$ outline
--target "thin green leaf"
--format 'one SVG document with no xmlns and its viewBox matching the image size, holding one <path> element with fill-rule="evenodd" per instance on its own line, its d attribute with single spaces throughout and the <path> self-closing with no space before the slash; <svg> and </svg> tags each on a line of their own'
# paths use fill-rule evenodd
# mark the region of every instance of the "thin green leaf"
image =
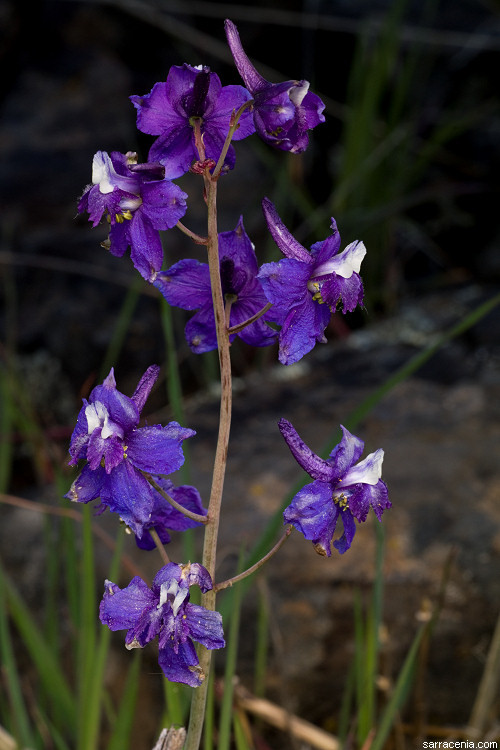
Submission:
<svg viewBox="0 0 500 750">
<path fill-rule="evenodd" d="M 138 648 L 133 654 L 124 689 L 122 694 L 119 708 L 111 739 L 106 750 L 127 750 L 130 744 L 133 722 L 136 715 L 135 709 L 136 705 L 139 686 L 139 672 L 141 663 L 142 651 Z"/>
<path fill-rule="evenodd" d="M 31 613 L 7 575 L 3 571 L 3 582 L 9 610 L 13 621 L 22 638 L 28 652 L 38 673 L 47 694 L 54 703 L 61 707 L 61 712 L 65 720 L 65 725 L 72 730 L 76 721 L 76 709 L 72 693 L 57 660 L 45 642 L 38 625 L 34 620 Z"/>
<path fill-rule="evenodd" d="M 20 745 L 24 747 L 34 747 L 36 743 L 32 731 L 27 708 L 25 704 L 22 692 L 21 683 L 16 664 L 9 628 L 7 616 L 7 599 L 3 579 L 2 571 L 0 568 L 0 650 L 2 669 L 7 689 L 10 708 L 11 726 L 9 727 Z"/>
</svg>

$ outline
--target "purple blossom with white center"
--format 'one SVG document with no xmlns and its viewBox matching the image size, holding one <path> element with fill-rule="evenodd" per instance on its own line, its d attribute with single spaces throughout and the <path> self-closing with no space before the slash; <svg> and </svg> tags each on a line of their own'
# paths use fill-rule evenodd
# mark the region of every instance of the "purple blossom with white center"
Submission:
<svg viewBox="0 0 500 750">
<path fill-rule="evenodd" d="M 196 434 L 193 430 L 181 427 L 176 421 L 164 427 L 160 425 L 138 427 L 141 412 L 148 396 L 159 374 L 159 367 L 153 364 L 143 375 L 132 397 L 128 397 L 117 390 L 113 368 L 101 386 L 94 388 L 79 413 L 76 426 L 72 435 L 69 451 L 71 455 L 70 465 L 75 465 L 81 460 L 86 459 L 87 463 L 65 496 L 72 501 L 87 503 L 100 497 L 103 506 L 118 514 L 128 527 L 140 538 L 146 525 L 150 523 L 157 494 L 141 472 L 156 475 L 168 475 L 180 468 L 184 461 L 181 441 Z"/>
<path fill-rule="evenodd" d="M 271 83 L 262 77 L 251 63 L 242 46 L 237 28 L 233 22 L 225 20 L 226 37 L 234 59 L 235 64 L 247 88 L 254 99 L 253 114 L 256 131 L 265 142 L 278 149 L 299 154 L 307 148 L 309 140 L 307 131 L 326 120 L 322 112 L 326 106 L 317 95 L 309 91 L 309 82 L 304 80 L 292 80 L 276 84 Z"/>
<path fill-rule="evenodd" d="M 159 163 L 137 164 L 137 154 L 132 152 L 124 153 L 98 151 L 93 158 L 92 185 L 87 186 L 78 204 L 78 212 L 88 212 L 90 221 L 96 226 L 106 213 L 110 223 L 109 239 L 106 244 L 113 255 L 122 257 L 130 245 L 131 251 L 131 261 L 146 281 L 152 282 L 163 263 L 163 253 L 159 231 L 172 228 L 184 215 L 187 209 L 186 202 L 187 194 L 165 177 L 165 168 Z"/>
<path fill-rule="evenodd" d="M 190 603 L 189 586 L 197 584 L 204 594 L 213 587 L 210 575 L 204 567 L 196 563 L 183 565 L 169 563 L 157 572 L 151 590 L 140 577 L 134 577 L 128 586 L 122 589 L 110 581 L 105 581 L 105 591 L 100 607 L 100 621 L 112 630 L 127 630 L 125 641 L 126 649 L 141 648 L 158 636 L 159 642 L 159 664 L 168 680 L 198 687 L 206 677 L 200 667 L 193 641 L 200 643 L 208 649 L 218 649 L 225 646 L 221 614 Z"/>
<path fill-rule="evenodd" d="M 271 201 L 265 197 L 262 204 L 269 230 L 279 249 L 286 257 L 280 261 L 262 265 L 258 276 L 267 299 L 273 304 L 269 319 L 282 326 L 279 335 L 279 361 L 287 366 L 298 361 L 315 346 L 316 342 L 326 343 L 324 332 L 333 312 L 342 304 L 343 313 L 354 310 L 363 301 L 363 287 L 359 272 L 361 263 L 366 253 L 365 244 L 356 240 L 339 253 L 341 240 L 334 218 L 331 227 L 334 233 L 325 240 L 314 244 L 309 252 L 298 242 L 284 225 Z"/>
<path fill-rule="evenodd" d="M 317 553 L 330 557 L 331 546 L 338 519 L 343 520 L 343 535 L 332 544 L 342 554 L 350 547 L 355 534 L 355 519 L 359 522 L 365 521 L 371 506 L 380 522 L 384 510 L 391 507 L 386 484 L 380 479 L 384 451 L 379 449 L 358 463 L 364 448 L 363 441 L 351 434 L 345 427 L 341 426 L 343 436 L 341 441 L 332 451 L 326 460 L 318 456 L 303 442 L 290 422 L 282 418 L 279 422 L 279 428 L 292 454 L 298 463 L 315 481 L 304 486 L 295 496 L 284 512 L 284 522 L 293 524 L 308 540 L 312 541 Z"/>
<path fill-rule="evenodd" d="M 136 95 L 129 97 L 137 110 L 137 127 L 141 132 L 158 136 L 149 153 L 149 160 L 164 163 L 167 177 L 174 178 L 186 173 L 193 162 L 201 158 L 196 147 L 194 131 L 195 120 L 199 122 L 205 150 L 205 157 L 217 162 L 229 130 L 231 115 L 252 97 L 243 86 L 233 85 L 223 87 L 218 76 L 205 66 L 194 67 L 186 63 L 181 66 L 171 66 L 166 82 L 156 83 L 150 93 L 144 96 Z M 255 130 L 251 113 L 245 110 L 241 116 L 232 140 L 240 140 L 252 134 Z M 235 158 L 234 148 L 230 146 L 224 164 L 224 171 L 234 168 Z"/>
<path fill-rule="evenodd" d="M 182 531 L 202 525 L 202 524 L 189 518 L 175 508 L 156 491 L 154 495 L 155 499 L 150 519 L 143 527 L 142 537 L 136 537 L 136 542 L 138 547 L 145 550 L 151 550 L 155 548 L 155 543 L 148 530 L 154 529 L 163 544 L 167 544 L 171 541 L 169 531 Z M 198 490 L 194 487 L 187 485 L 175 487 L 169 479 L 155 478 L 156 482 L 166 493 L 187 510 L 200 515 L 206 515 L 207 511 L 203 506 Z"/>
<path fill-rule="evenodd" d="M 186 324 L 185 333 L 188 344 L 194 353 L 203 353 L 217 348 L 217 339 L 210 280 L 209 266 L 196 260 L 187 259 L 180 261 L 166 271 L 159 273 L 155 284 L 169 304 L 188 310 L 199 310 Z M 235 326 L 250 318 L 266 306 L 267 300 L 260 283 L 257 278 L 258 265 L 253 246 L 244 228 L 241 216 L 235 230 L 219 234 L 219 247 L 220 269 L 222 292 L 226 300 L 231 302 L 230 317 L 230 326 Z M 277 333 L 264 322 L 271 318 L 268 312 L 229 338 L 232 342 L 237 335 L 248 344 L 259 347 L 270 345 L 275 341 Z"/>
</svg>

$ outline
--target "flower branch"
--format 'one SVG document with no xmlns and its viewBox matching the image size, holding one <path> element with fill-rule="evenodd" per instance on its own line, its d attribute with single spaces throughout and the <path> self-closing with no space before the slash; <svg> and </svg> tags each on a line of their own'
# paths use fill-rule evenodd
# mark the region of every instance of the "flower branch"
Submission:
<svg viewBox="0 0 500 750">
<path fill-rule="evenodd" d="M 214 590 L 216 593 L 226 588 L 227 588 L 253 574 L 269 560 L 283 545 L 290 535 L 292 530 L 292 526 L 288 526 L 284 533 L 278 542 L 267 554 L 256 563 L 246 570 L 235 576 L 220 583 L 214 585 Z"/>
<path fill-rule="evenodd" d="M 168 564 L 170 561 L 169 557 L 166 551 L 164 546 L 161 541 L 158 534 L 154 528 L 151 528 L 148 530 L 155 544 L 155 545 L 158 550 L 163 561 L 164 565 Z"/>
<path fill-rule="evenodd" d="M 145 472 L 142 473 L 151 486 L 173 507 L 185 516 L 198 523 L 207 524 L 208 520 L 207 516 L 195 513 L 190 511 L 172 498 L 153 478 L 153 477 Z"/>
<path fill-rule="evenodd" d="M 231 336 L 231 334 L 237 333 L 260 318 L 272 307 L 272 303 L 269 302 L 260 310 L 252 316 L 246 320 L 236 325 L 232 326 L 228 328 L 228 332 Z"/>
<path fill-rule="evenodd" d="M 196 244 L 201 245 L 207 245 L 208 239 L 200 236 L 190 230 L 179 220 L 176 225 L 178 229 L 192 239 Z"/>
<path fill-rule="evenodd" d="M 230 120 L 230 127 L 218 161 L 212 174 L 212 179 L 217 179 L 220 175 L 229 148 L 234 135 L 239 126 L 239 121 L 243 113 L 253 105 L 253 100 L 250 99 L 242 104 L 235 114 L 234 110 Z"/>
</svg>

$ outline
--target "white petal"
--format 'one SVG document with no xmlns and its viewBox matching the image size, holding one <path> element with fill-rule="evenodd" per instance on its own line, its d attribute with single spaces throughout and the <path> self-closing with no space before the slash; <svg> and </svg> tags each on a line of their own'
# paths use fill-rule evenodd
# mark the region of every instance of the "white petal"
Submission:
<svg viewBox="0 0 500 750">
<path fill-rule="evenodd" d="M 362 261 L 366 254 L 366 249 L 364 243 L 360 241 L 355 241 L 347 246 L 343 252 L 333 257 L 328 261 L 315 268 L 311 276 L 313 279 L 319 276 L 323 276 L 334 273 L 346 279 L 351 277 L 354 272 L 359 273 Z"/>
<path fill-rule="evenodd" d="M 99 185 L 99 191 L 104 194 L 108 194 L 114 190 L 114 182 L 117 175 L 110 158 L 107 152 L 99 151 L 94 155 L 92 169 L 92 180 L 93 184 Z"/>
<path fill-rule="evenodd" d="M 382 471 L 382 466 L 384 455 L 383 449 L 379 449 L 365 458 L 365 459 L 349 469 L 345 476 L 343 477 L 342 482 L 339 486 L 340 489 L 355 484 L 360 483 L 372 485 L 376 485 L 381 477 Z"/>
</svg>

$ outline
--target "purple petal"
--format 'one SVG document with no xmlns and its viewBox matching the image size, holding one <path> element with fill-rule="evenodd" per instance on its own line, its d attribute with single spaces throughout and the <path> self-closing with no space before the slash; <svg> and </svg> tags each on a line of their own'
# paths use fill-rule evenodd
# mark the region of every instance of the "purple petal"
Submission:
<svg viewBox="0 0 500 750">
<path fill-rule="evenodd" d="M 90 403 L 100 402 L 105 406 L 113 423 L 120 426 L 125 433 L 137 425 L 139 421 L 139 412 L 136 405 L 133 400 L 116 389 L 116 385 L 114 377 L 113 367 L 102 385 L 96 386 L 92 391 L 89 398 Z"/>
<path fill-rule="evenodd" d="M 211 296 L 210 277 L 208 264 L 202 263 L 193 259 L 186 259 L 180 261 L 167 270 L 158 274 L 154 284 L 158 288 L 169 304 L 188 310 L 194 310 L 206 305 L 211 305 L 212 298 Z"/>
<path fill-rule="evenodd" d="M 217 348 L 217 340 L 213 308 L 211 304 L 201 308 L 187 323 L 185 329 L 185 337 L 192 351 L 198 354 L 211 351 Z"/>
<path fill-rule="evenodd" d="M 257 71 L 250 61 L 243 49 L 237 28 L 233 22 L 228 19 L 225 22 L 225 30 L 227 39 L 234 61 L 239 73 L 245 84 L 252 94 L 268 85 L 268 83 Z"/>
<path fill-rule="evenodd" d="M 320 548 L 321 553 L 329 557 L 331 553 L 331 543 L 339 514 L 339 507 L 333 503 L 330 484 L 316 481 L 302 488 L 293 499 L 291 504 L 284 512 L 284 519 L 286 523 L 291 523 L 303 534 L 306 539 L 311 541 Z"/>
<path fill-rule="evenodd" d="M 286 227 L 279 216 L 274 205 L 268 198 L 264 198 L 262 202 L 262 206 L 265 218 L 270 232 L 275 242 L 282 253 L 287 257 L 312 265 L 313 260 L 309 252 L 299 243 L 295 239 Z"/>
<path fill-rule="evenodd" d="M 200 643 L 208 649 L 214 649 L 223 648 L 225 645 L 222 623 L 222 616 L 217 611 L 209 611 L 204 607 L 188 603 L 185 608 L 184 613 L 189 630 L 189 634 L 196 642 Z"/>
<path fill-rule="evenodd" d="M 137 407 L 139 414 L 141 413 L 147 399 L 160 373 L 160 367 L 157 365 L 151 365 L 146 371 L 141 378 L 136 388 L 132 398 Z"/>
<path fill-rule="evenodd" d="M 70 442 L 69 452 L 72 457 L 68 463 L 71 465 L 76 465 L 80 459 L 86 458 L 87 447 L 89 439 L 87 418 L 86 415 L 86 408 L 88 405 L 87 399 L 83 399 L 83 406 L 78 415 L 77 420 Z"/>
<path fill-rule="evenodd" d="M 106 477 L 105 471 L 100 465 L 94 472 L 87 464 L 72 484 L 70 489 L 64 497 L 72 501 L 77 502 L 87 503 L 99 497 Z"/>
<path fill-rule="evenodd" d="M 335 220 L 332 216 L 331 223 L 332 234 L 324 240 L 313 244 L 311 247 L 311 254 L 314 260 L 314 271 L 319 266 L 325 263 L 338 254 L 341 244 L 341 237 Z"/>
<path fill-rule="evenodd" d="M 235 85 L 229 85 L 222 88 L 217 103 L 217 108 L 211 118 L 211 124 L 217 127 L 226 136 L 229 129 L 229 122 L 233 111 L 237 112 L 240 107 L 247 101 L 251 100 L 251 95 L 244 87 Z M 252 114 L 252 108 L 250 105 L 242 114 L 238 122 L 238 127 L 232 137 L 232 140 L 239 141 L 251 135 L 255 132 L 255 127 Z"/>
<path fill-rule="evenodd" d="M 296 305 L 289 313 L 283 323 L 279 336 L 279 359 L 282 364 L 289 365 L 299 360 L 313 348 L 317 342 L 326 343 L 324 332 L 332 314 L 327 305 L 321 305 L 313 301 L 310 295 L 301 303 Z"/>
<path fill-rule="evenodd" d="M 142 211 L 149 220 L 154 228 L 160 230 L 167 230 L 173 227 L 183 217 L 186 212 L 187 208 L 186 202 L 187 194 L 181 190 L 179 186 L 167 180 L 156 182 L 144 183 L 141 190 L 143 202 Z"/>
<path fill-rule="evenodd" d="M 331 451 L 328 462 L 331 466 L 336 477 L 343 478 L 351 466 L 356 463 L 362 454 L 364 446 L 364 442 L 360 439 L 349 432 L 345 427 L 340 425 L 343 435 L 341 442 Z"/>
<path fill-rule="evenodd" d="M 191 163 L 199 158 L 195 145 L 193 130 L 187 123 L 184 123 L 182 128 L 165 132 L 154 142 L 149 152 L 148 158 L 152 161 L 158 161 L 165 166 L 165 177 L 169 179 L 173 179 L 183 175 L 188 171 Z"/>
<path fill-rule="evenodd" d="M 346 510 L 340 512 L 344 530 L 342 536 L 337 540 L 333 542 L 334 547 L 342 554 L 350 548 L 356 531 L 356 527 L 354 519 L 350 512 Z"/>
<path fill-rule="evenodd" d="M 193 430 L 181 427 L 177 422 L 172 422 L 164 428 L 160 425 L 143 427 L 132 432 L 127 438 L 127 455 L 132 464 L 142 471 L 154 474 L 169 474 L 178 469 L 185 462 L 181 444 L 183 440 L 197 434 Z"/>
<path fill-rule="evenodd" d="M 351 277 L 346 279 L 338 275 L 319 283 L 322 300 L 334 311 L 341 302 L 343 313 L 352 312 L 357 306 L 362 304 L 364 293 L 361 277 L 354 272 Z"/>
<path fill-rule="evenodd" d="M 177 112 L 170 103 L 168 96 L 168 78 L 166 82 L 162 82 L 156 83 L 150 93 L 144 96 L 131 95 L 130 99 L 137 111 L 137 127 L 141 132 L 153 135 L 158 135 L 163 134 L 169 131 L 176 131 L 185 125 L 185 118 L 182 113 Z"/>
<path fill-rule="evenodd" d="M 370 505 L 372 507 L 379 521 L 381 520 L 384 510 L 392 506 L 388 498 L 388 494 L 387 487 L 383 481 L 379 480 L 376 485 L 360 484 L 355 486 L 349 498 L 349 509 L 354 517 L 360 522 L 366 521 Z"/>
<path fill-rule="evenodd" d="M 279 428 L 294 458 L 305 471 L 314 479 L 324 482 L 331 482 L 336 480 L 334 469 L 329 463 L 312 452 L 310 448 L 304 443 L 291 423 L 285 419 L 281 418 L 278 423 Z"/>
<path fill-rule="evenodd" d="M 156 606 L 157 598 L 142 579 L 136 575 L 125 589 L 121 589 L 110 581 L 105 582 L 104 595 L 99 608 L 99 614 L 101 622 L 106 625 L 113 631 L 133 628 L 144 612 Z"/>
<path fill-rule="evenodd" d="M 276 322 L 282 324 L 292 308 L 308 300 L 312 301 L 312 297 L 307 288 L 310 270 L 310 265 L 294 259 L 286 258 L 278 262 L 267 263 L 262 266 L 257 276 L 267 300 L 273 304 L 272 313 L 272 319 Z"/>
<path fill-rule="evenodd" d="M 104 467 L 107 475 L 124 460 L 124 449 L 121 437 L 113 436 L 103 438 L 101 429 L 95 429 L 90 435 L 87 450 L 87 457 L 90 469 L 95 471 L 100 465 L 104 458 Z"/>
<path fill-rule="evenodd" d="M 109 237 L 110 246 L 109 247 L 109 251 L 116 257 L 123 257 L 130 244 L 130 238 L 129 233 L 131 221 L 129 220 L 125 220 L 121 223 L 115 222 L 110 226 Z"/>
<path fill-rule="evenodd" d="M 234 230 L 226 232 L 219 233 L 219 253 L 220 259 L 226 258 L 231 259 L 236 267 L 244 271 L 245 284 L 254 278 L 258 270 L 258 264 L 254 248 L 250 239 L 245 230 L 242 217 L 241 215 Z"/>
<path fill-rule="evenodd" d="M 136 471 L 129 461 L 125 460 L 106 477 L 101 488 L 101 500 L 109 507 L 110 511 L 116 513 L 137 536 L 142 536 L 144 526 L 149 522 L 154 504 L 154 491 L 140 472 Z"/>
<path fill-rule="evenodd" d="M 130 223 L 129 236 L 131 248 L 130 257 L 135 267 L 146 281 L 153 282 L 163 263 L 163 250 L 158 230 L 153 227 L 150 221 L 140 208 L 134 215 Z"/>
<path fill-rule="evenodd" d="M 198 687 L 202 684 L 204 677 L 201 668 L 197 667 L 199 663 L 193 643 L 189 640 L 180 644 L 177 654 L 169 645 L 159 650 L 159 664 L 165 676 L 169 681 L 182 683 L 194 687 Z"/>
</svg>

